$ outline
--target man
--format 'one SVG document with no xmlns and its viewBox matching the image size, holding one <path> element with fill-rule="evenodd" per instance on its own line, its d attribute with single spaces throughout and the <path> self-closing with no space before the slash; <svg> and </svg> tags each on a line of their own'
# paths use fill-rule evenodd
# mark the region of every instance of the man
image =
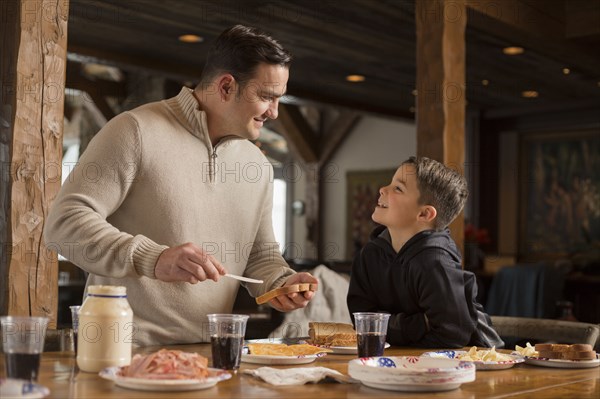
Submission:
<svg viewBox="0 0 600 399">
<path fill-rule="evenodd" d="M 318 283 L 309 273 L 293 273 L 281 256 L 272 231 L 272 167 L 258 148 L 248 141 L 257 139 L 264 121 L 276 118 L 279 99 L 286 92 L 291 56 L 280 44 L 259 30 L 237 25 L 223 32 L 210 50 L 200 83 L 195 90 L 183 88 L 177 97 L 142 106 L 114 117 L 94 138 L 60 191 L 45 225 L 46 243 L 90 274 L 86 285 L 122 285 L 127 287 L 128 299 L 134 311 L 135 342 L 140 345 L 199 342 L 206 339 L 207 314 L 231 312 L 240 282 L 221 277 L 227 272 L 264 280 L 264 284 L 250 284 L 246 286 L 251 295 L 257 296 L 277 287 L 302 282 Z M 269 302 L 277 310 L 288 311 L 306 306 L 313 292 L 281 295 Z"/>
</svg>

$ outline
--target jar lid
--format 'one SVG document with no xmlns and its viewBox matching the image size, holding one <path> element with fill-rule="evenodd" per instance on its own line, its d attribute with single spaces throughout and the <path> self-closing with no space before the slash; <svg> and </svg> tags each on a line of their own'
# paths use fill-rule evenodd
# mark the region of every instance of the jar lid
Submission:
<svg viewBox="0 0 600 399">
<path fill-rule="evenodd" d="M 124 286 L 97 285 L 92 285 L 94 286 L 89 286 L 87 290 L 89 295 L 109 296 L 113 296 L 126 297 L 126 287 Z"/>
</svg>

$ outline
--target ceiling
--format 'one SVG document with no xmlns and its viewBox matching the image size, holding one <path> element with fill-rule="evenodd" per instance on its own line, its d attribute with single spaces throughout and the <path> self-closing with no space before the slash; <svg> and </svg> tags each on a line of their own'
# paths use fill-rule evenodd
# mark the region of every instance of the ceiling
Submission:
<svg viewBox="0 0 600 399">
<path fill-rule="evenodd" d="M 288 90 L 291 96 L 309 101 L 400 117 L 411 117 L 414 112 L 416 42 L 414 1 L 396 0 L 356 0 L 334 1 L 312 0 L 276 1 L 108 0 L 69 0 L 68 49 L 70 59 L 112 64 L 124 70 L 142 70 L 164 75 L 176 81 L 193 83 L 199 77 L 210 42 L 225 28 L 238 23 L 261 27 L 282 43 L 294 56 Z M 493 116 L 549 107 L 600 105 L 600 50 L 600 1 L 534 0 L 475 1 L 467 0 L 467 101 L 470 108 L 481 109 Z M 503 55 L 502 48 L 510 45 L 524 46 L 525 54 L 514 56 Z M 177 40 L 182 34 L 197 34 L 205 39 L 199 43 L 184 43 Z M 351 74 L 363 74 L 367 79 L 359 83 L 346 82 L 345 77 Z M 540 95 L 536 98 L 522 98 L 523 90 L 536 90 Z M 570 74 L 563 74 L 563 68 L 570 68 Z"/>
</svg>

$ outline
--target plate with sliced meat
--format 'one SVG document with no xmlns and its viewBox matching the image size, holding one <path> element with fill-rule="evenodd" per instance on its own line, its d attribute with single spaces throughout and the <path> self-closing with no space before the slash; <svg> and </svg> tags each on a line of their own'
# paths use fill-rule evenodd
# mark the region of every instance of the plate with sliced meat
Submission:
<svg viewBox="0 0 600 399">
<path fill-rule="evenodd" d="M 196 353 L 162 349 L 163 350 L 145 355 L 138 354 L 133 357 L 130 365 L 121 367 L 111 367 L 103 369 L 99 374 L 102 378 L 113 381 L 117 385 L 125 388 L 150 391 L 185 391 L 205 389 L 209 388 L 220 382 L 231 378 L 231 374 L 222 370 L 207 367 L 208 359 Z"/>
<path fill-rule="evenodd" d="M 222 381 L 230 379 L 232 375 L 224 370 L 208 368 L 208 377 L 201 379 L 154 379 L 144 378 L 124 377 L 120 375 L 121 367 L 110 367 L 102 370 L 99 374 L 102 378 L 113 381 L 116 385 L 124 388 L 148 391 L 185 391 L 198 390 L 210 388 Z"/>
</svg>

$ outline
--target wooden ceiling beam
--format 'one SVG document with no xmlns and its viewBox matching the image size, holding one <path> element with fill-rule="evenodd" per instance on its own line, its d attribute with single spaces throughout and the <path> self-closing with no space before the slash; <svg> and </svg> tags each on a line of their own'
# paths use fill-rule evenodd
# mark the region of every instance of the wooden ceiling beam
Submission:
<svg viewBox="0 0 600 399">
<path fill-rule="evenodd" d="M 123 98 L 127 96 L 127 88 L 125 83 L 99 78 L 91 79 L 81 73 L 81 64 L 71 61 L 70 60 L 67 64 L 66 88 L 80 89 L 80 87 L 84 86 L 88 89 L 92 89 L 100 95 L 112 97 Z"/>
<path fill-rule="evenodd" d="M 343 98 L 339 96 L 329 94 L 325 94 L 321 89 L 318 93 L 309 89 L 305 89 L 294 84 L 288 84 L 288 94 L 304 99 L 313 101 L 317 103 L 328 104 L 351 109 L 398 118 L 410 120 L 414 120 L 414 113 L 410 113 L 409 109 L 414 103 L 398 104 L 394 104 L 382 106 L 366 101 L 359 101 L 349 100 L 347 96 Z"/>
<path fill-rule="evenodd" d="M 528 50 L 532 50 L 549 58 L 564 62 L 573 69 L 595 77 L 600 69 L 600 57 L 594 55 L 589 47 L 565 39 L 565 22 L 556 19 L 520 0 L 507 0 L 500 2 L 493 0 L 467 0 L 469 25 L 477 31 L 484 32 L 504 40 L 509 44 L 521 46 Z M 546 4 L 553 4 L 551 1 Z"/>
<path fill-rule="evenodd" d="M 326 134 L 322 135 L 319 157 L 319 163 L 322 168 L 327 162 L 329 162 L 335 153 L 341 146 L 344 141 L 349 135 L 360 119 L 360 115 L 358 112 L 350 111 L 343 111 L 337 118 Z"/>
<path fill-rule="evenodd" d="M 536 114 L 549 114 L 571 110 L 588 109 L 596 111 L 600 109 L 600 99 L 596 98 L 592 98 L 588 99 L 577 99 L 566 102 L 561 100 L 555 101 L 549 101 L 528 105 L 522 105 L 518 107 L 510 106 L 512 107 L 493 108 L 485 110 L 482 115 L 482 119 L 499 119 Z"/>
<path fill-rule="evenodd" d="M 89 96 L 96 106 L 101 112 L 104 117 L 108 120 L 112 119 L 116 114 L 106 100 L 106 95 L 117 88 L 116 86 L 110 85 L 106 85 L 106 81 L 98 83 L 87 78 L 80 73 L 81 71 L 80 65 L 75 63 L 69 62 L 67 68 L 68 71 L 65 83 L 65 87 L 83 91 Z"/>
<path fill-rule="evenodd" d="M 586 39 L 595 38 L 597 41 L 600 37 L 600 2 L 587 0 L 568 0 L 565 5 L 565 11 L 566 15 L 565 28 L 566 37 L 570 39 Z"/>
<path fill-rule="evenodd" d="M 190 80 L 194 81 L 199 79 L 202 69 L 201 67 L 187 66 L 180 63 L 172 63 L 144 57 L 141 57 L 79 45 L 76 43 L 68 43 L 68 57 L 71 61 L 83 63 L 95 63 L 114 66 L 127 71 L 155 73 L 170 79 L 181 81 Z"/>
<path fill-rule="evenodd" d="M 549 11 L 544 13 L 545 9 L 552 7 L 563 7 L 565 3 L 561 2 L 544 1 L 538 7 L 522 0 L 466 0 L 466 5 L 468 8 L 468 18 L 472 16 L 471 10 L 501 22 L 513 28 L 538 36 L 545 36 L 547 40 L 564 39 L 564 21 L 553 17 L 558 13 Z M 467 23 L 471 24 L 472 20 Z"/>
<path fill-rule="evenodd" d="M 307 164 L 318 163 L 317 140 L 316 135 L 300 111 L 299 107 L 288 104 L 279 104 L 279 120 L 284 128 L 282 132 L 289 144 L 290 148 L 301 161 Z"/>
</svg>

